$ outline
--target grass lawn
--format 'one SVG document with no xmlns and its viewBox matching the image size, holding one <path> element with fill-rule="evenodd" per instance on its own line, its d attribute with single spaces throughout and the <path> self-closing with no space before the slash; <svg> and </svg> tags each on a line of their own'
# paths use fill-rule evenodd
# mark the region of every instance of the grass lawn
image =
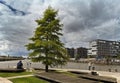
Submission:
<svg viewBox="0 0 120 83">
<path fill-rule="evenodd" d="M 0 77 L 9 77 L 16 76 L 25 75 L 32 74 L 32 72 L 15 72 L 17 73 L 13 72 L 9 73 L 11 72 L 0 72 Z"/>
<path fill-rule="evenodd" d="M 50 83 L 44 80 L 42 80 L 36 77 L 30 76 L 32 77 L 19 78 L 12 79 L 10 80 L 14 83 Z"/>
</svg>

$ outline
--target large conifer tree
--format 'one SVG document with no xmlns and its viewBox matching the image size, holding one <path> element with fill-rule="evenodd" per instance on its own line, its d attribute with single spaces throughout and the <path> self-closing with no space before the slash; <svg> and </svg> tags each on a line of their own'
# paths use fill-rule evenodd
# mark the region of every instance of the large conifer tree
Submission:
<svg viewBox="0 0 120 83">
<path fill-rule="evenodd" d="M 29 55 L 32 59 L 32 60 L 36 62 L 40 62 L 41 61 L 45 66 L 45 71 L 48 72 L 49 66 L 52 66 L 63 65 L 67 62 L 68 58 L 67 55 L 65 47 L 64 49 L 64 44 L 61 42 L 59 37 L 62 36 L 61 29 L 62 31 L 62 26 L 64 25 L 60 24 L 60 20 L 57 18 L 57 14 L 59 12 L 53 9 L 53 8 L 49 6 L 45 11 L 43 17 L 43 18 L 36 20 L 36 21 L 38 25 L 38 26 L 35 31 L 34 36 L 29 40 L 32 40 L 32 43 L 30 43 L 27 45 L 26 46 L 28 50 L 32 50 L 32 51 Z"/>
</svg>

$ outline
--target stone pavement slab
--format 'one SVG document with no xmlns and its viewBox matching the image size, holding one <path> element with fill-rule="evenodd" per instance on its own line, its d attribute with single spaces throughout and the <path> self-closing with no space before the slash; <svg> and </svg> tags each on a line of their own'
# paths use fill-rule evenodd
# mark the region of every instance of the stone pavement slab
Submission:
<svg viewBox="0 0 120 83">
<path fill-rule="evenodd" d="M 26 69 L 22 69 L 10 68 L 0 68 L 0 72 L 24 72 L 25 70 Z"/>
</svg>

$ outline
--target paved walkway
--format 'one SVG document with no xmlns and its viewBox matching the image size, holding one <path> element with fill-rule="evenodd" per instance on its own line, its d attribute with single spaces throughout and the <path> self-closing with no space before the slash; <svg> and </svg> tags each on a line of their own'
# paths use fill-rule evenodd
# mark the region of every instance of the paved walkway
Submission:
<svg viewBox="0 0 120 83">
<path fill-rule="evenodd" d="M 120 83 L 120 73 L 116 72 L 112 72 L 100 71 L 96 71 L 99 75 L 100 76 L 112 77 L 117 79 L 117 83 Z M 87 73 L 85 72 L 90 73 L 92 72 L 88 70 L 84 70 L 74 69 L 62 69 L 50 68 L 52 69 L 65 71 L 73 71 L 84 72 Z"/>
<path fill-rule="evenodd" d="M 0 77 L 0 83 L 12 83 L 12 82 L 5 78 Z"/>
<path fill-rule="evenodd" d="M 117 79 L 117 83 L 120 83 L 120 73 L 110 72 L 98 71 L 99 75 L 102 76 L 113 77 Z"/>
<path fill-rule="evenodd" d="M 7 77 L 7 79 L 11 79 L 20 78 L 26 77 L 35 76 L 31 74 L 29 75 L 23 75 L 19 76 Z"/>
<path fill-rule="evenodd" d="M 100 71 L 95 71 L 100 75 L 98 76 L 103 76 L 116 78 L 117 82 L 118 83 L 120 83 L 120 73 L 116 72 L 112 72 Z M 88 70 L 80 70 L 86 72 L 91 72 Z"/>
</svg>

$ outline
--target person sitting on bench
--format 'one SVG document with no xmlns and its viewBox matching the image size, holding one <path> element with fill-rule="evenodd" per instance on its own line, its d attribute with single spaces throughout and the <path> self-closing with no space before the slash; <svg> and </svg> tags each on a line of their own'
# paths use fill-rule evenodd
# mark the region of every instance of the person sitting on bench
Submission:
<svg viewBox="0 0 120 83">
<path fill-rule="evenodd" d="M 23 69 L 23 65 L 22 61 L 19 61 L 17 64 L 17 69 Z"/>
</svg>

